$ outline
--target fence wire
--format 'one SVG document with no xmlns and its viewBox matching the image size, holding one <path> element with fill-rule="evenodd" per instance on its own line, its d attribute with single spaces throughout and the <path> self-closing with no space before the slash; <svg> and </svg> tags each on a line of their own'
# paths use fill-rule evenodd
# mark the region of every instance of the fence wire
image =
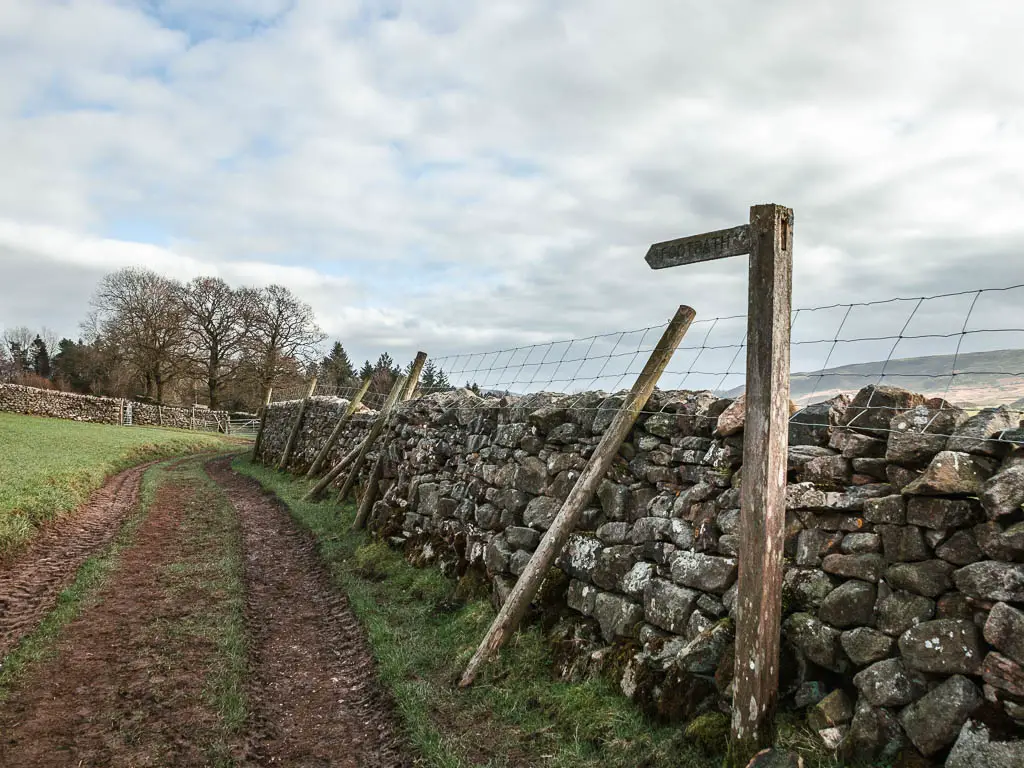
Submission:
<svg viewBox="0 0 1024 768">
<path fill-rule="evenodd" d="M 806 412 L 806 406 L 853 394 L 869 385 L 899 387 L 926 396 L 930 419 L 914 430 L 928 432 L 945 427 L 947 413 L 974 412 L 984 407 L 1002 406 L 1007 420 L 1017 428 L 1024 412 L 1024 290 L 1024 285 L 801 308 L 792 311 L 791 397 L 800 409 L 791 418 L 807 426 L 827 427 L 827 408 Z M 493 407 L 489 397 L 515 397 L 543 392 L 567 395 L 558 407 L 593 410 L 611 407 L 588 392 L 619 393 L 631 387 L 666 328 L 662 325 L 481 352 L 470 352 L 431 358 L 437 377 L 421 384 L 419 394 L 470 386 L 485 398 L 478 407 Z M 746 315 L 703 318 L 697 318 L 659 381 L 660 397 L 652 398 L 644 413 L 685 410 L 668 392 L 708 390 L 719 397 L 738 397 L 743 391 L 746 360 Z M 856 425 L 870 424 L 879 434 L 890 430 L 885 412 L 900 411 L 876 388 L 858 410 Z M 317 395 L 351 398 L 356 389 L 317 386 Z M 363 403 L 376 410 L 383 404 L 387 392 L 368 392 Z M 288 394 L 302 398 L 306 391 Z"/>
</svg>

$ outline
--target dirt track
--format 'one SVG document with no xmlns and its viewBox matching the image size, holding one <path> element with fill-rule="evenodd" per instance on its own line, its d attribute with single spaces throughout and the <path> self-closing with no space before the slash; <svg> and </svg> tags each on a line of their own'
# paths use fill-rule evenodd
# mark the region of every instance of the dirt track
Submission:
<svg viewBox="0 0 1024 768">
<path fill-rule="evenodd" d="M 138 503 L 141 479 L 146 467 L 140 466 L 122 472 L 115 476 L 84 505 L 75 512 L 44 528 L 12 562 L 0 565 L 0 658 L 7 654 L 25 633 L 31 631 L 54 606 L 61 591 L 71 583 L 77 570 L 87 558 L 101 550 L 113 540 L 125 519 Z"/>
<path fill-rule="evenodd" d="M 203 535 L 197 526 L 219 531 L 224 513 L 215 521 L 214 489 L 170 472 L 148 513 L 95 602 L 63 630 L 51 657 L 30 666 L 0 708 L 0 766 L 78 766 L 251 765 L 375 767 L 405 765 L 390 704 L 380 689 L 362 631 L 343 598 L 333 590 L 309 536 L 297 530 L 286 510 L 250 480 L 234 474 L 225 458 L 208 466 L 207 472 L 226 493 L 235 521 L 244 559 L 245 621 L 249 647 L 246 681 L 249 715 L 241 731 L 226 735 L 208 689 L 218 663 L 217 639 L 193 628 L 223 614 L 224 592 L 197 580 L 182 590 L 179 574 L 210 566 L 229 551 L 228 535 Z M 122 520 L 137 502 L 141 468 L 122 474 L 82 512 L 91 518 Z M 105 542 L 116 536 L 118 524 L 81 523 L 64 529 L 90 532 L 90 546 L 66 544 L 47 554 L 40 539 L 31 548 L 45 565 L 40 584 L 67 583 L 77 566 L 67 566 L 58 578 L 50 575 L 57 552 L 85 552 L 78 561 L 102 546 L 96 528 L 104 528 Z M 28 630 L 46 612 L 46 601 L 37 598 L 26 608 L 9 636 Z M 54 588 L 36 589 L 23 564 L 20 589 L 36 595 Z M 116 511 L 101 514 L 102 498 Z"/>
</svg>

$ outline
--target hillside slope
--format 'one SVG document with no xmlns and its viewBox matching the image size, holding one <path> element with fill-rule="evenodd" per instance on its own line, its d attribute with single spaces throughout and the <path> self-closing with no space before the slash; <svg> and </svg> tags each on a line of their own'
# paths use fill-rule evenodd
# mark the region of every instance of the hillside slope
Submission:
<svg viewBox="0 0 1024 768">
<path fill-rule="evenodd" d="M 794 401 L 802 403 L 822 400 L 839 393 L 852 393 L 869 384 L 882 383 L 901 387 L 925 394 L 945 396 L 953 402 L 970 405 L 990 405 L 1017 402 L 1014 407 L 1024 407 L 1024 349 L 1012 349 L 961 354 L 956 360 L 956 375 L 951 377 L 954 366 L 954 355 L 938 355 L 896 359 L 841 366 L 816 371 L 793 373 L 791 380 L 791 396 Z M 736 396 L 743 391 L 743 386 L 727 391 L 726 396 Z"/>
</svg>

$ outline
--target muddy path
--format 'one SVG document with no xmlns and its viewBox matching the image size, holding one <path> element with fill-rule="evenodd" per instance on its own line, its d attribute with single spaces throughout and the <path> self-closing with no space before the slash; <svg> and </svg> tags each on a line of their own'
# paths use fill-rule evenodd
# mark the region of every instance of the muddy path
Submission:
<svg viewBox="0 0 1024 768">
<path fill-rule="evenodd" d="M 106 547 L 116 536 L 123 522 L 138 503 L 142 476 L 149 465 L 142 465 L 124 471 L 114 476 L 81 507 L 44 528 L 10 562 L 0 562 L 0 659 L 12 650 L 22 636 L 32 631 L 45 615 L 53 608 L 60 593 L 73 579 L 78 569 L 86 559 Z"/>
<path fill-rule="evenodd" d="M 0 766 L 138 766 L 211 765 L 231 748 L 223 744 L 220 718 L 205 693 L 217 657 L 214 639 L 187 630 L 188 622 L 217 611 L 219 596 L 207 588 L 181 588 L 181 576 L 191 566 L 221 556 L 219 545 L 207 537 L 194 537 L 185 522 L 209 505 L 196 483 L 169 474 L 110 578 L 80 616 L 65 627 L 49 657 L 31 667 L 0 708 Z"/>
<path fill-rule="evenodd" d="M 332 588 L 327 572 L 319 560 L 312 537 L 299 530 L 286 509 L 253 480 L 232 472 L 229 459 L 208 464 L 209 475 L 226 491 L 240 519 L 245 557 L 246 609 L 252 644 L 252 677 L 249 688 L 255 723 L 251 741 L 255 761 L 261 765 L 314 766 L 341 766 L 345 768 L 372 768 L 410 765 L 402 751 L 392 707 L 376 679 L 376 669 L 361 627 L 344 598 Z"/>
<path fill-rule="evenodd" d="M 312 537 L 298 529 L 287 510 L 254 481 L 232 472 L 229 458 L 192 457 L 164 469 L 152 503 L 100 589 L 85 602 L 82 613 L 63 628 L 45 657 L 30 664 L 9 688 L 0 706 L 0 768 L 56 766 L 339 766 L 349 768 L 408 766 L 390 702 L 380 687 L 362 629 L 319 560 Z M 142 468 L 125 473 L 106 498 L 120 506 L 111 519 L 125 519 L 137 505 Z M 232 658 L 225 648 L 225 627 L 233 621 L 241 639 Z M 119 525 L 109 524 L 108 540 L 116 535 Z M 239 706 L 228 715 L 232 699 Z"/>
</svg>

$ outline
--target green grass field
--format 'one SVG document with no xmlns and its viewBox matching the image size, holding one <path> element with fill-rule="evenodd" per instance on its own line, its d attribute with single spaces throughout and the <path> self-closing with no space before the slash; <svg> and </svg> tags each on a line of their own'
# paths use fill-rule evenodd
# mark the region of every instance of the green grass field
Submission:
<svg viewBox="0 0 1024 768">
<path fill-rule="evenodd" d="M 123 469 L 146 461 L 198 451 L 221 450 L 235 446 L 236 442 L 216 434 L 167 429 L 137 427 L 129 428 L 4 413 L 0 413 L 0 557 L 6 555 L 29 539 L 40 524 L 77 507 L 111 475 Z"/>
</svg>

